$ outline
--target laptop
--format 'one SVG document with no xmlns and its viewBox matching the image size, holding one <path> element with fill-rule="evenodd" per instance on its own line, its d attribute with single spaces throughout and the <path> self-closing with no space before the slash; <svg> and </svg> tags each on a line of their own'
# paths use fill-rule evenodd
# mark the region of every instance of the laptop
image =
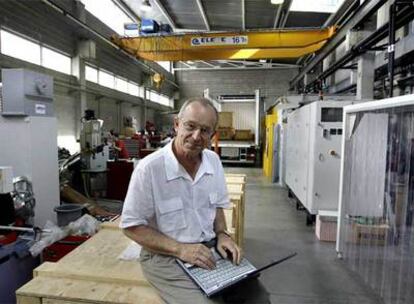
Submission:
<svg viewBox="0 0 414 304">
<path fill-rule="evenodd" d="M 208 270 L 182 261 L 177 258 L 177 262 L 206 295 L 210 297 L 246 279 L 258 276 L 260 272 L 271 267 L 281 263 L 293 257 L 297 254 L 296 252 L 280 259 L 272 262 L 260 268 L 257 268 L 253 265 L 245 258 L 242 259 L 239 265 L 235 265 L 228 259 L 222 258 L 214 247 L 210 249 L 212 251 L 216 264 L 216 268 L 212 270 Z"/>
</svg>

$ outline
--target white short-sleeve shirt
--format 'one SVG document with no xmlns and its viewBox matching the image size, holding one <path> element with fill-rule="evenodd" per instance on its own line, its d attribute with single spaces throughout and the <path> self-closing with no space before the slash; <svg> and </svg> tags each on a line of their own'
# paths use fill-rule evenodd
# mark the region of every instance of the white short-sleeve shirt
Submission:
<svg viewBox="0 0 414 304">
<path fill-rule="evenodd" d="M 189 243 L 208 241 L 215 237 L 213 225 L 216 214 L 216 208 L 229 208 L 229 200 L 223 167 L 217 154 L 207 149 L 202 151 L 202 161 L 194 180 L 190 176 L 174 155 L 171 142 L 163 148 L 149 155 L 139 162 L 132 175 L 123 208 L 120 227 L 124 228 L 141 225 L 148 225 L 158 230 L 164 234 L 180 242 Z"/>
</svg>

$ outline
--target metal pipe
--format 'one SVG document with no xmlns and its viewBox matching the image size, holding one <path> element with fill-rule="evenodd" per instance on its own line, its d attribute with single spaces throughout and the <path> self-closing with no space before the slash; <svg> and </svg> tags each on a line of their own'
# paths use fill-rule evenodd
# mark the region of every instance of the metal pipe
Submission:
<svg viewBox="0 0 414 304">
<path fill-rule="evenodd" d="M 246 29 L 245 22 L 245 0 L 242 0 L 242 6 L 241 4 L 242 14 L 242 30 L 244 31 Z"/>
<path fill-rule="evenodd" d="M 389 89 L 389 97 L 393 97 L 394 79 L 394 73 L 395 51 L 395 26 L 396 4 L 392 3 L 389 8 L 389 13 L 388 36 L 388 67 Z"/>
<path fill-rule="evenodd" d="M 196 0 L 197 4 L 201 14 L 203 20 L 205 24 L 207 32 L 208 31 L 210 31 L 210 26 L 206 15 L 202 4 L 201 1 L 202 0 Z"/>
</svg>

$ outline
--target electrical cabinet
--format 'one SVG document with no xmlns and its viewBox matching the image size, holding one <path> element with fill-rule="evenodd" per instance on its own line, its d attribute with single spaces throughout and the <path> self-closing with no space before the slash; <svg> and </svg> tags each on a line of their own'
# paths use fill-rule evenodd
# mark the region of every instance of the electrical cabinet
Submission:
<svg viewBox="0 0 414 304">
<path fill-rule="evenodd" d="M 319 210 L 337 211 L 338 207 L 338 199 L 341 151 L 342 125 L 342 117 L 343 107 L 352 103 L 351 101 L 317 101 L 297 109 L 288 115 L 287 127 L 286 150 L 286 171 L 285 182 L 290 189 L 310 214 L 317 214 Z"/>
<path fill-rule="evenodd" d="M 2 69 L 2 90 L 0 100 L 0 111 L 3 116 L 38 116 L 49 117 L 53 116 L 53 78 L 47 75 L 34 72 L 29 70 L 19 69 Z"/>
</svg>

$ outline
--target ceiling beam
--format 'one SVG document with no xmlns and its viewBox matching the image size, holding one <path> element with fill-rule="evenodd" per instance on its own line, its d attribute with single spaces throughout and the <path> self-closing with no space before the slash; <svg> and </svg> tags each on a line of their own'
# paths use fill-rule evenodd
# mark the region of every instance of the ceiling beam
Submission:
<svg viewBox="0 0 414 304">
<path fill-rule="evenodd" d="M 172 27 L 173 31 L 175 31 L 177 27 L 175 23 L 168 12 L 165 8 L 160 1 L 161 0 L 152 0 L 157 6 L 159 10 L 160 10 L 163 15 L 167 20 L 171 27 Z"/>
<path fill-rule="evenodd" d="M 212 67 L 206 68 L 199 68 L 201 67 L 195 68 L 174 68 L 174 71 L 211 71 L 236 70 L 245 70 L 243 71 L 250 70 L 274 70 L 297 69 L 297 67 L 283 66 L 257 66 L 249 67 L 243 66 L 240 66 L 236 67 L 218 67 L 210 68 Z"/>
<path fill-rule="evenodd" d="M 284 10 L 284 14 L 281 20 L 280 21 L 280 28 L 284 28 L 286 24 L 290 11 L 291 3 L 292 5 L 292 0 L 287 0 L 283 2 Z"/>
<path fill-rule="evenodd" d="M 116 5 L 130 18 L 135 22 L 141 22 L 141 18 L 122 0 L 112 0 L 114 3 Z"/>
<path fill-rule="evenodd" d="M 210 26 L 202 3 L 201 0 L 196 0 L 198 7 L 202 16 L 202 18 L 203 20 L 207 31 L 210 31 Z"/>
<path fill-rule="evenodd" d="M 202 63 L 206 65 L 211 67 L 215 67 L 216 66 L 206 61 L 202 61 L 204 60 L 200 61 Z"/>
<path fill-rule="evenodd" d="M 246 19 L 245 15 L 246 13 L 245 4 L 245 0 L 242 0 L 242 8 L 241 6 L 242 12 L 242 30 L 244 31 L 246 28 Z"/>
<path fill-rule="evenodd" d="M 281 11 L 282 11 L 283 3 L 281 4 L 279 4 L 277 9 L 275 17 L 274 22 L 273 28 L 277 28 L 280 21 Z"/>
</svg>

